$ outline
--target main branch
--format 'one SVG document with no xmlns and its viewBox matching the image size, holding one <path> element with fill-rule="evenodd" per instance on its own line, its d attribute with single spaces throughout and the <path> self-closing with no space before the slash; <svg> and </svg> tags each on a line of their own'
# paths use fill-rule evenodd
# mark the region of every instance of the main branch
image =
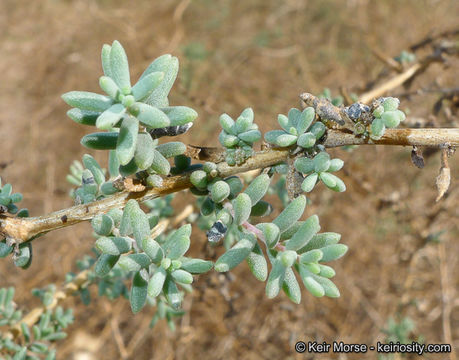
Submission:
<svg viewBox="0 0 459 360">
<path fill-rule="evenodd" d="M 130 198 L 142 201 L 153 199 L 167 194 L 177 192 L 192 187 L 190 180 L 190 174 L 165 178 L 162 187 L 148 188 L 140 192 L 130 192 L 126 190 L 104 199 L 64 209 L 45 215 L 37 217 L 22 218 L 0 215 L 0 234 L 16 243 L 21 243 L 29 241 L 45 233 L 91 219 L 100 213 L 104 213 L 113 208 L 122 208 Z M 459 129 L 388 129 L 380 140 L 374 141 L 339 130 L 328 130 L 324 146 L 330 148 L 348 145 L 393 145 L 410 146 L 414 145 L 421 146 L 442 146 L 447 144 L 453 147 L 459 146 Z M 224 162 L 218 163 L 218 175 L 222 178 L 252 170 L 266 168 L 280 163 L 287 160 L 289 153 L 288 149 L 272 148 L 258 152 L 243 164 L 238 166 L 230 166 Z M 210 152 L 207 147 L 206 153 L 212 153 L 212 156 L 223 150 L 212 149 Z M 194 146 L 193 153 L 199 153 L 198 148 Z M 202 155 L 197 157 L 204 159 Z"/>
</svg>

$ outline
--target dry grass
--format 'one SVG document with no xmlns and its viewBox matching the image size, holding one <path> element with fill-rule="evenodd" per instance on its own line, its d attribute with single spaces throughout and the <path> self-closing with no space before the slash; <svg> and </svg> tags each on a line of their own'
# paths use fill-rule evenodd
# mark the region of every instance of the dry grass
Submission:
<svg viewBox="0 0 459 360">
<path fill-rule="evenodd" d="M 135 76 L 139 75 L 152 58 L 166 52 L 180 56 L 181 71 L 170 102 L 195 107 L 201 115 L 185 141 L 196 144 L 216 145 L 217 118 L 220 113 L 238 114 L 244 107 L 253 106 L 260 128 L 265 131 L 275 126 L 276 115 L 298 104 L 298 95 L 303 91 L 317 93 L 328 86 L 336 93 L 340 85 L 356 90 L 369 79 L 374 78 L 383 67 L 372 55 L 366 44 L 375 44 L 390 56 L 396 54 L 432 30 L 445 30 L 457 24 L 458 2 L 445 0 L 377 1 L 360 0 L 274 1 L 192 1 L 46 0 L 37 1 L 1 0 L 0 5 L 0 88 L 0 162 L 9 164 L 0 175 L 26 196 L 24 204 L 36 215 L 70 205 L 65 175 L 72 160 L 80 158 L 85 151 L 78 141 L 89 130 L 71 122 L 65 115 L 67 108 L 58 96 L 69 90 L 97 90 L 97 78 L 100 74 L 99 53 L 102 44 L 118 39 L 126 48 Z M 127 300 L 112 304 L 101 298 L 86 307 L 74 300 L 76 319 L 68 340 L 59 345 L 60 358 L 81 359 L 114 359 L 126 354 L 135 359 L 204 359 L 315 358 L 310 355 L 295 355 L 293 346 L 297 340 L 338 341 L 373 344 L 385 338 L 382 329 L 389 318 L 400 314 L 412 318 L 427 343 L 446 342 L 445 331 L 449 325 L 456 347 L 459 341 L 458 284 L 458 190 L 454 180 L 446 201 L 435 204 L 434 180 L 439 166 L 438 156 L 428 158 L 427 166 L 422 171 L 409 164 L 410 149 L 390 149 L 372 147 L 348 153 L 338 150 L 334 153 L 346 160 L 348 191 L 342 195 L 320 190 L 314 193 L 307 214 L 319 213 L 323 230 L 340 232 L 351 251 L 337 265 L 337 281 L 342 293 L 341 299 L 315 299 L 303 292 L 303 303 L 296 307 L 283 296 L 271 301 L 265 298 L 263 285 L 251 277 L 245 264 L 236 269 L 233 281 L 217 273 L 199 277 L 195 291 L 185 302 L 191 310 L 173 335 L 162 322 L 152 331 L 148 329 L 151 309 L 132 317 Z M 61 281 L 67 271 L 74 270 L 75 260 L 90 249 L 92 242 L 89 225 L 81 225 L 44 236 L 34 246 L 36 259 L 28 271 L 22 273 L 7 260 L 0 263 L 0 286 L 18 285 L 17 302 L 30 309 L 36 302 L 30 296 L 30 289 Z M 443 87 L 457 87 L 456 77 L 442 75 L 442 66 L 434 65 L 414 86 L 428 86 L 435 80 Z M 430 94 L 401 104 L 413 115 L 424 117 L 429 113 L 436 97 Z M 426 236 L 447 228 L 442 245 L 425 242 Z M 195 236 L 192 251 L 198 254 L 205 246 L 203 236 Z M 452 161 L 452 179 L 458 179 L 458 166 Z M 391 197 L 398 200 L 392 203 L 380 201 Z M 339 358 L 331 353 L 321 358 Z M 452 313 L 446 319 L 447 305 Z M 342 355 L 340 359 L 355 357 Z"/>
</svg>

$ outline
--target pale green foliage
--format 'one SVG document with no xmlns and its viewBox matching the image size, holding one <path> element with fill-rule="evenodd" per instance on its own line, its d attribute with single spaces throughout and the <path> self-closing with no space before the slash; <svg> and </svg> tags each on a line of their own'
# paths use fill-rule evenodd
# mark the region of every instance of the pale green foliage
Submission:
<svg viewBox="0 0 459 360">
<path fill-rule="evenodd" d="M 116 213 L 108 213 L 91 221 L 95 232 L 104 234 L 98 238 L 94 246 L 102 253 L 95 264 L 95 274 L 104 277 L 118 267 L 126 273 L 134 273 L 129 299 L 134 313 L 140 311 L 147 302 L 148 296 L 151 300 L 163 294 L 167 303 L 174 308 L 180 307 L 181 295 L 177 287 L 192 284 L 192 273 L 200 273 L 208 271 L 213 267 L 212 262 L 184 257 L 190 246 L 191 226 L 187 224 L 172 232 L 165 238 L 155 239 L 151 237 L 151 228 L 157 224 L 158 218 L 166 214 L 168 204 L 155 201 L 149 205 L 153 206 L 153 213 L 146 214 L 139 206 L 137 200 L 131 199 L 127 203 L 121 216 Z"/>
<path fill-rule="evenodd" d="M 335 175 L 330 173 L 340 170 L 343 165 L 343 161 L 339 159 L 331 159 L 328 153 L 324 152 L 320 152 L 315 155 L 313 159 L 306 157 L 296 159 L 294 165 L 296 170 L 306 175 L 301 187 L 304 192 L 311 192 L 314 188 L 318 180 L 320 180 L 330 189 L 338 192 L 342 192 L 346 190 L 346 187 L 343 181 Z"/>
<path fill-rule="evenodd" d="M 394 58 L 394 59 L 402 64 L 410 63 L 415 61 L 416 59 L 416 55 L 413 53 L 409 52 L 405 50 L 402 50 L 400 54 Z"/>
<path fill-rule="evenodd" d="M 88 282 L 76 292 L 85 304 L 90 302 L 89 284 L 98 284 L 99 295 L 114 299 L 122 296 L 129 299 L 132 311 L 137 314 L 147 304 L 157 308 L 150 326 L 164 318 L 173 330 L 173 319 L 184 314 L 180 309 L 185 292 L 192 291 L 193 275 L 206 273 L 214 267 L 217 272 L 228 272 L 245 261 L 255 278 L 266 283 L 266 296 L 273 299 L 282 291 L 297 305 L 301 300 L 300 281 L 313 296 L 339 297 L 339 290 L 331 280 L 335 275 L 335 270 L 323 263 L 339 259 L 347 252 L 347 245 L 339 244 L 340 234 L 330 232 L 318 233 L 321 229 L 318 216 L 312 215 L 302 221 L 307 202 L 306 195 L 292 196 L 286 189 L 292 179 L 284 174 L 304 174 L 300 189 L 307 193 L 313 190 L 318 180 L 334 191 L 345 192 L 345 184 L 333 173 L 343 168 L 343 160 L 330 158 L 323 145 L 327 128 L 311 106 L 301 111 L 294 108 L 285 115 L 278 115 L 280 129 L 267 132 L 263 138 L 274 146 L 288 149 L 294 162 L 276 164 L 253 178 L 234 176 L 223 178 L 216 162 L 194 163 L 185 154 L 187 147 L 178 141 L 160 143 L 159 137 L 175 136 L 188 130 L 197 116 L 197 112 L 187 106 L 169 106 L 168 95 L 178 74 L 178 59 L 170 55 L 160 56 L 151 63 L 136 83 L 132 86 L 126 53 L 120 43 L 116 41 L 111 45 L 103 45 L 101 56 L 104 75 L 99 78 L 99 85 L 106 95 L 73 91 L 63 95 L 63 100 L 73 107 L 67 114 L 74 121 L 80 124 L 97 127 L 100 131 L 84 136 L 80 141 L 87 149 L 108 150 L 108 172 L 91 155 L 85 154 L 81 162 L 72 162 L 67 180 L 76 187 L 70 192 L 77 204 L 85 204 L 108 197 L 119 191 L 118 179 L 132 175 L 145 186 L 160 187 L 169 175 L 188 175 L 192 186 L 190 190 L 197 198 L 199 213 L 190 214 L 177 229 L 167 229 L 159 235 L 153 230 L 160 221 L 175 214 L 171 205 L 172 195 L 140 203 L 133 196 L 125 205 L 94 217 L 91 222 L 94 233 L 96 258 L 86 257 L 77 263 L 79 269 L 88 271 Z M 253 145 L 263 137 L 255 123 L 253 109 L 247 107 L 236 120 L 224 113 L 219 120 L 222 130 L 219 136 L 220 143 L 226 148 L 225 159 L 229 166 L 241 165 L 254 155 Z M 35 340 L 55 341 L 64 336 L 62 330 L 70 322 L 70 316 L 57 307 L 56 314 L 46 312 L 38 325 L 33 327 L 33 344 L 29 329 L 23 327 L 24 347 L 0 339 L 0 345 L 24 359 L 25 351 L 49 352 L 50 360 L 54 356 L 47 346 L 38 344 Z M 404 118 L 396 98 L 384 98 L 371 108 L 372 119 L 367 119 L 359 136 L 378 138 L 382 136 L 386 127 L 396 127 Z M 215 262 L 186 255 L 191 245 L 192 222 L 206 231 L 209 242 L 215 246 L 222 240 L 225 250 Z M 0 212 L 28 216 L 26 208 L 19 211 L 15 204 L 22 199 L 22 195 L 12 193 L 11 185 L 0 184 Z M 12 290 L 1 289 L 0 294 L 0 325 L 14 325 L 21 319 L 21 313 L 11 308 Z M 16 247 L 13 257 L 15 264 L 24 268 L 29 267 L 32 257 L 31 242 Z M 369 108 L 357 103 L 345 109 L 351 120 L 358 123 L 362 112 L 370 112 Z M 281 200 L 284 208 L 275 209 L 264 196 L 276 193 Z M 13 246 L 5 241 L 0 241 L 0 258 L 13 252 Z M 46 306 L 51 299 L 49 289 L 40 293 Z M 277 211 L 272 221 L 262 220 L 273 211 Z M 74 281 L 76 274 L 68 274 L 66 280 Z M 280 179 L 272 186 L 272 178 L 280 175 Z M 340 106 L 341 99 L 335 98 L 332 103 Z M 331 94 L 323 92 L 326 99 Z"/>
<path fill-rule="evenodd" d="M 144 170 L 151 174 L 158 174 L 167 175 L 170 169 L 165 158 L 176 156 L 183 153 L 185 149 L 184 145 L 173 144 L 162 153 L 154 150 L 158 144 L 153 142 L 147 132 L 155 129 L 187 124 L 195 120 L 197 113 L 192 109 L 184 106 L 170 107 L 167 97 L 178 72 L 178 60 L 170 55 L 165 55 L 153 61 L 135 85 L 131 87 L 129 68 L 126 54 L 119 41 L 114 41 L 112 46 L 104 45 L 102 52 L 102 64 L 105 75 L 98 80 L 101 88 L 108 96 L 87 92 L 73 91 L 63 95 L 63 99 L 74 108 L 68 111 L 69 117 L 76 122 L 87 125 L 91 125 L 109 132 L 102 132 L 89 134 L 82 138 L 81 143 L 88 148 L 99 150 L 115 150 L 120 173 L 125 176 Z"/>
<path fill-rule="evenodd" d="M 341 106 L 343 103 L 344 98 L 340 95 L 336 96 L 332 96 L 331 90 L 328 88 L 324 88 L 322 92 L 318 96 L 319 98 L 323 98 L 328 100 L 335 106 Z M 354 100 L 355 102 L 357 99 L 357 95 L 353 93 L 350 94 L 350 95 Z"/>
<path fill-rule="evenodd" d="M 16 214 L 20 217 L 28 217 L 27 209 L 19 210 L 16 204 L 22 201 L 23 197 L 21 193 L 12 193 L 12 185 L 7 183 L 3 185 L 0 177 L 0 203 L 1 209 L 0 213 L 4 213 L 7 212 L 11 214 Z"/>
<path fill-rule="evenodd" d="M 73 323 L 73 316 L 71 308 L 64 311 L 62 307 L 57 307 L 52 310 L 46 310 L 31 328 L 23 320 L 23 315 L 22 311 L 16 309 L 16 305 L 13 300 L 15 289 L 11 287 L 9 288 L 0 288 L 0 326 L 18 326 L 21 330 L 21 334 L 20 338 L 13 340 L 7 336 L 3 337 L 0 332 L 0 349 L 4 359 L 28 359 L 36 358 L 55 359 L 55 351 L 51 347 L 53 343 L 67 337 L 65 330 L 69 325 Z M 40 298 L 44 306 L 48 306 L 51 304 L 55 290 L 55 286 L 51 285 L 42 290 L 34 289 L 32 293 Z"/>
<path fill-rule="evenodd" d="M 402 111 L 398 110 L 399 102 L 398 98 L 389 97 L 377 99 L 376 103 L 379 105 L 375 107 L 373 113 L 374 119 L 370 127 L 370 135 L 371 139 L 375 140 L 379 140 L 384 134 L 386 128 L 394 128 L 398 126 L 400 122 L 404 121 L 406 116 Z"/>
<path fill-rule="evenodd" d="M 27 208 L 19 209 L 16 204 L 23 200 L 23 195 L 20 193 L 13 193 L 12 189 L 12 185 L 8 183 L 4 184 L 3 185 L 0 177 L 0 214 L 7 213 L 20 217 L 26 217 L 30 216 Z M 12 253 L 13 253 L 13 261 L 15 265 L 24 269 L 27 269 L 31 264 L 33 256 L 32 247 L 31 243 L 23 243 L 18 246 L 15 252 L 12 245 L 5 240 L 0 240 L 0 258 L 5 257 Z"/>
<path fill-rule="evenodd" d="M 276 130 L 270 131 L 265 134 L 265 140 L 270 143 L 280 147 L 289 147 L 296 144 L 301 147 L 307 149 L 313 148 L 316 143 L 325 133 L 325 127 L 323 123 L 317 122 L 313 125 L 312 125 L 315 118 L 315 113 L 314 108 L 309 107 L 301 111 L 295 108 L 290 109 L 287 116 L 280 114 L 278 116 L 278 122 L 283 130 Z"/>
<path fill-rule="evenodd" d="M 252 108 L 246 108 L 235 121 L 227 114 L 222 114 L 220 117 L 220 124 L 222 128 L 219 138 L 220 143 L 227 149 L 226 154 L 226 162 L 230 165 L 241 164 L 249 157 L 253 155 L 253 144 L 261 139 L 261 135 L 257 125 L 253 123 L 254 115 Z"/>
</svg>

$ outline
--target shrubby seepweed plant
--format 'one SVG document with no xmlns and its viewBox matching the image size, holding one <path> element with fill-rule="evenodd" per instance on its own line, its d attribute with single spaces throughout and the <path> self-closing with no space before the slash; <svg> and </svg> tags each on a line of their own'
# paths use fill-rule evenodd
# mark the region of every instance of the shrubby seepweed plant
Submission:
<svg viewBox="0 0 459 360">
<path fill-rule="evenodd" d="M 282 292 L 297 305 L 302 300 L 300 281 L 312 296 L 337 298 L 341 295 L 333 280 L 336 271 L 329 264 L 346 254 L 348 247 L 340 243 L 341 235 L 321 228 L 318 215 L 312 215 L 301 221 L 307 204 L 306 195 L 321 182 L 334 192 L 346 191 L 345 183 L 335 174 L 345 165 L 341 159 L 332 159 L 327 151 L 328 124 L 337 118 L 326 114 L 337 111 L 354 125 L 354 136 L 368 142 L 382 138 L 386 128 L 393 128 L 406 118 L 397 99 L 389 97 L 375 100 L 371 106 L 356 103 L 344 108 L 339 101 L 329 102 L 330 94 L 322 95 L 321 107 L 307 106 L 302 110 L 294 108 L 277 117 L 280 128 L 264 134 L 264 150 L 257 152 L 254 147 L 263 137 L 256 123 L 253 109 L 246 108 L 235 120 L 228 114 L 221 115 L 219 121 L 222 128 L 219 139 L 223 149 L 199 163 L 193 163 L 188 147 L 181 142 L 167 140 L 189 130 L 198 115 L 191 107 L 170 105 L 168 96 L 178 72 L 178 59 L 170 55 L 163 55 L 152 62 L 133 86 L 126 54 L 119 41 L 102 47 L 102 66 L 104 75 L 98 81 L 104 94 L 79 91 L 68 92 L 61 97 L 72 107 L 67 114 L 75 122 L 96 129 L 81 139 L 81 144 L 89 149 L 107 151 L 108 169 L 104 169 L 89 153 L 72 164 L 67 180 L 76 187 L 69 193 L 77 206 L 40 223 L 50 224 L 20 238 L 4 224 L 0 228 L 5 238 L 0 244 L 0 257 L 12 254 L 15 265 L 26 269 L 32 261 L 32 240 L 48 230 L 87 219 L 79 216 L 78 209 L 85 205 L 90 216 L 95 239 L 93 256 L 88 255 L 77 263 L 80 273 L 66 275 L 67 288 L 71 293 L 80 295 L 84 303 L 90 302 L 89 284 L 97 284 L 99 295 L 113 299 L 124 297 L 129 299 L 133 313 L 138 313 L 146 304 L 157 308 L 151 325 L 164 318 L 173 329 L 174 318 L 183 314 L 181 307 L 185 293 L 191 291 L 195 276 L 209 271 L 226 272 L 245 262 L 255 278 L 266 283 L 266 296 L 273 299 Z M 32 326 L 26 322 L 12 300 L 14 292 L 12 288 L 0 290 L 0 325 L 7 325 L 14 330 L 0 335 L 0 351 L 9 359 L 54 359 L 51 343 L 66 336 L 64 330 L 72 321 L 71 313 L 51 304 L 54 287 L 34 291 L 42 300 L 46 310 Z M 199 213 L 188 215 L 186 225 L 166 232 L 164 222 L 177 215 L 171 205 L 172 194 L 159 197 L 188 187 L 196 197 Z M 226 250 L 215 262 L 188 255 L 193 231 L 190 222 L 196 222 L 205 232 L 211 246 L 223 243 Z M 18 210 L 17 204 L 23 196 L 13 192 L 10 184 L 4 184 L 0 191 L 0 212 L 3 220 L 29 217 L 27 209 Z M 266 193 L 277 193 L 286 207 L 275 216 L 270 216 L 274 208 L 265 198 Z M 252 169 L 262 170 L 246 184 L 236 174 Z"/>
</svg>

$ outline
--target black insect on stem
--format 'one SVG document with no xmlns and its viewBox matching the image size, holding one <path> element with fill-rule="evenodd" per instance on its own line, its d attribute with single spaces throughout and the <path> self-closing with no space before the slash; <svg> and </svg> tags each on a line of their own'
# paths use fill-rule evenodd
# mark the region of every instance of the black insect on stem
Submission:
<svg viewBox="0 0 459 360">
<path fill-rule="evenodd" d="M 185 133 L 192 127 L 193 123 L 189 122 L 184 125 L 172 126 L 150 130 L 149 133 L 153 139 L 157 139 L 162 137 L 165 136 L 170 136 L 168 137 L 180 135 Z"/>
</svg>

